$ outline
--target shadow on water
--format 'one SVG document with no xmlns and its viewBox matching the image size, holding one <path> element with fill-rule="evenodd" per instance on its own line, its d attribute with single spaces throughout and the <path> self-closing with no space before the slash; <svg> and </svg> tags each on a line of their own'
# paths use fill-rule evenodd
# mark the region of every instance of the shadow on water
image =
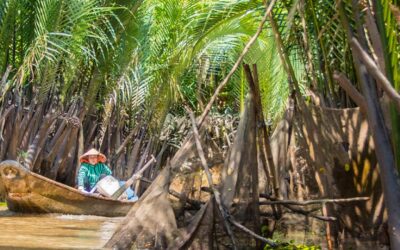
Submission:
<svg viewBox="0 0 400 250">
<path fill-rule="evenodd" d="M 0 206 L 0 223 L 1 227 L 0 240 L 0 249 L 100 249 L 108 240 L 114 232 L 118 224 L 123 217 L 113 218 L 94 216 L 73 215 L 51 214 L 22 214 L 11 212 L 5 206 Z"/>
</svg>

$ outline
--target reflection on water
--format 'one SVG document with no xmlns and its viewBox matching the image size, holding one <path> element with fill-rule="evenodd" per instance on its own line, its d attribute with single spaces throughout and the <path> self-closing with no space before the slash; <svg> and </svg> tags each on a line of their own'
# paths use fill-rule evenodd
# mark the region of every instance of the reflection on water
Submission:
<svg viewBox="0 0 400 250">
<path fill-rule="evenodd" d="M 122 219 L 122 217 L 114 218 L 80 215 L 44 214 L 45 215 L 33 214 L 18 214 L 7 210 L 7 207 L 0 207 L 0 248 L 3 249 L 61 249 L 96 249 L 102 247 L 112 235 L 117 225 Z"/>
</svg>

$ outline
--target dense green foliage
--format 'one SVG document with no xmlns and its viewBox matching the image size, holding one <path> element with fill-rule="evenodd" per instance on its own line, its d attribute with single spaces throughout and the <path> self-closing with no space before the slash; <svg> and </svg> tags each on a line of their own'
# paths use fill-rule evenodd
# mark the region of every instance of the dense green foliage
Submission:
<svg viewBox="0 0 400 250">
<path fill-rule="evenodd" d="M 111 98 L 118 108 L 132 116 L 143 103 L 161 120 L 171 108 L 185 102 L 197 110 L 202 108 L 217 85 L 230 69 L 249 38 L 254 34 L 265 8 L 263 1 L 249 0 L 196 1 L 192 0 L 174 1 L 75 0 L 67 1 L 41 0 L 4 0 L 0 7 L 0 66 L 2 73 L 11 65 L 12 77 L 4 87 L 20 86 L 28 93 L 39 92 L 39 101 L 54 95 L 65 104 L 75 97 L 84 97 L 88 107 L 93 103 L 101 110 Z M 278 2 L 273 11 L 283 39 L 284 53 L 288 54 L 296 76 L 306 95 L 308 87 L 318 92 L 328 106 L 347 107 L 352 104 L 332 78 L 333 70 L 339 70 L 348 74 L 351 79 L 355 80 L 350 52 L 337 10 L 337 4 L 320 1 L 287 0 Z M 264 111 L 267 117 L 274 119 L 283 110 L 289 90 L 287 73 L 282 65 L 273 32 L 267 27 L 245 58 L 246 63 L 259 65 Z M 220 98 L 220 111 L 224 111 L 226 107 L 237 111 L 247 90 L 243 69 L 238 69 Z M 390 1 L 382 1 L 383 22 L 387 24 L 386 36 L 388 40 L 392 75 L 394 80 L 398 78 L 398 43 L 396 37 L 397 24 L 391 13 Z M 344 1 L 348 13 L 356 19 L 360 11 L 348 1 Z M 356 30 L 357 20 L 350 20 Z"/>
<path fill-rule="evenodd" d="M 235 1 L 111 1 L 90 0 L 56 1 L 50 0 L 20 1 L 8 0 L 2 2 L 0 17 L 0 65 L 3 73 L 10 65 L 13 78 L 8 81 L 7 87 L 18 86 L 23 88 L 28 92 L 40 92 L 40 100 L 56 96 L 66 105 L 72 98 L 79 96 L 84 97 L 88 107 L 93 103 L 102 110 L 111 95 L 118 109 L 132 115 L 142 103 L 162 119 L 171 106 L 181 103 L 187 103 L 196 108 L 200 108 L 205 104 L 215 88 L 232 66 L 247 41 L 255 32 L 264 9 L 262 2 L 245 0 Z M 245 58 L 245 62 L 250 64 L 258 63 L 266 113 L 273 118 L 282 111 L 288 94 L 287 77 L 281 65 L 272 33 L 268 31 L 263 34 Z M 247 88 L 243 71 L 239 69 L 220 98 L 220 112 L 228 108 L 238 110 Z M 287 13 L 282 7 L 281 12 Z"/>
</svg>

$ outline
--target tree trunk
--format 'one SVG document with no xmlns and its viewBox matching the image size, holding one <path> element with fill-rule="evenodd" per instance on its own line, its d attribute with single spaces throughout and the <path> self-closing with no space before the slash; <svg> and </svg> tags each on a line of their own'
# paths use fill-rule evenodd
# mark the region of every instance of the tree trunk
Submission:
<svg viewBox="0 0 400 250">
<path fill-rule="evenodd" d="M 360 65 L 360 71 L 362 79 L 362 87 L 365 97 L 366 95 L 368 119 L 371 128 L 374 141 L 374 144 L 377 145 L 375 149 L 380 168 L 380 176 L 385 199 L 385 203 L 388 210 L 388 218 L 390 242 L 392 249 L 400 249 L 400 181 L 397 170 L 395 166 L 395 162 L 389 135 L 386 128 L 377 98 L 376 90 L 370 81 L 368 81 L 366 68 L 364 65 Z"/>
</svg>

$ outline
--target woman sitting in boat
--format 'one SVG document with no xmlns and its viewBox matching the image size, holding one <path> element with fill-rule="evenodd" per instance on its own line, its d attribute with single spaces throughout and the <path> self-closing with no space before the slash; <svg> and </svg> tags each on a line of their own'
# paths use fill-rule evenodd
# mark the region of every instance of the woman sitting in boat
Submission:
<svg viewBox="0 0 400 250">
<path fill-rule="evenodd" d="M 78 189 L 83 192 L 87 192 L 92 193 L 96 190 L 96 184 L 104 177 L 112 174 L 112 172 L 108 166 L 105 163 L 107 159 L 104 154 L 101 153 L 94 149 L 90 149 L 89 151 L 82 155 L 79 159 L 81 164 L 80 169 L 78 173 Z M 125 190 L 123 197 L 123 199 L 133 200 L 137 200 L 138 198 L 134 191 L 130 187 Z M 124 185 L 125 181 L 118 181 L 113 178 L 120 186 Z"/>
<path fill-rule="evenodd" d="M 81 191 L 91 192 L 94 188 L 99 180 L 104 176 L 110 175 L 113 173 L 110 169 L 105 163 L 107 159 L 104 154 L 102 154 L 95 149 L 91 149 L 88 151 L 79 158 L 81 165 L 78 174 L 78 189 Z"/>
</svg>

